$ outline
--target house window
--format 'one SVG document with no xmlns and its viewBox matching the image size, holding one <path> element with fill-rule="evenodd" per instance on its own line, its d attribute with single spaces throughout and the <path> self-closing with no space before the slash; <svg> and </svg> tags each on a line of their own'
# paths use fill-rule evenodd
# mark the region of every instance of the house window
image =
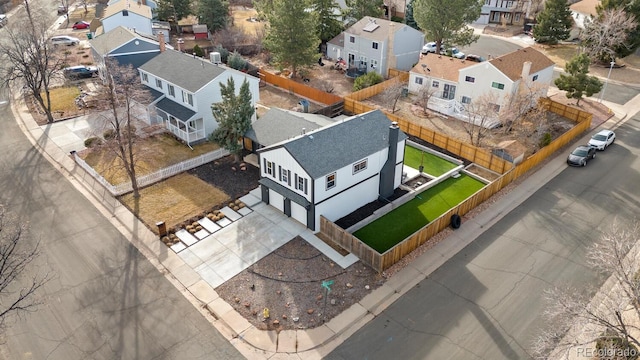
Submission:
<svg viewBox="0 0 640 360">
<path fill-rule="evenodd" d="M 326 177 L 326 190 L 328 190 L 334 188 L 336 185 L 336 173 L 332 173 Z"/>
<path fill-rule="evenodd" d="M 448 84 L 444 84 L 443 94 L 442 98 L 450 100 L 455 98 L 455 93 L 456 87 L 453 85 Z"/>
<path fill-rule="evenodd" d="M 295 175 L 295 182 L 296 190 L 298 190 L 303 191 L 306 195 L 307 193 L 307 179 L 299 176 L 296 173 Z"/>
<path fill-rule="evenodd" d="M 492 87 L 497 89 L 502 90 L 504 89 L 504 84 L 495 82 L 492 82 Z"/>
<path fill-rule="evenodd" d="M 170 96 L 175 97 L 175 89 L 173 85 L 168 85 L 168 91 Z"/>
<path fill-rule="evenodd" d="M 466 83 L 467 82 L 474 83 L 475 81 L 475 77 L 467 76 L 465 78 Z"/>
<path fill-rule="evenodd" d="M 532 79 L 532 81 L 536 81 L 538 79 L 538 75 L 534 75 Z"/>
<path fill-rule="evenodd" d="M 148 83 L 148 74 L 144 73 L 142 73 L 142 80 L 146 83 Z"/>
<path fill-rule="evenodd" d="M 373 60 L 372 58 L 371 63 L 371 67 L 372 69 L 376 69 L 378 66 L 378 62 L 377 60 Z"/>
<path fill-rule="evenodd" d="M 419 85 L 422 85 L 423 83 L 423 78 L 419 77 L 416 77 L 415 79 L 415 83 Z"/>
<path fill-rule="evenodd" d="M 379 43 L 377 42 L 372 42 L 372 48 L 374 49 L 378 49 L 379 45 Z"/>
<path fill-rule="evenodd" d="M 488 6 L 489 5 L 490 5 L 491 0 L 485 0 L 485 3 L 484 4 Z"/>
<path fill-rule="evenodd" d="M 266 174 L 270 175 L 275 177 L 275 165 L 273 162 L 267 161 L 265 158 L 264 161 L 264 165 Z"/>
<path fill-rule="evenodd" d="M 290 171 L 285 169 L 281 169 L 280 172 L 280 177 L 281 181 L 285 183 L 290 184 L 290 175 L 289 177 Z"/>
<path fill-rule="evenodd" d="M 505 13 L 504 16 L 506 20 L 510 20 L 511 16 L 511 14 L 509 13 Z"/>
<path fill-rule="evenodd" d="M 350 36 L 349 38 L 349 42 L 351 43 L 355 43 L 355 38 L 354 36 Z"/>
<path fill-rule="evenodd" d="M 461 100 L 463 104 L 470 104 L 471 102 L 471 98 L 466 96 L 462 96 L 462 100 Z"/>
<path fill-rule="evenodd" d="M 493 108 L 493 110 L 497 113 L 499 112 L 501 107 L 500 106 L 500 105 L 493 103 L 488 104 Z"/>
<path fill-rule="evenodd" d="M 516 13 L 514 19 L 517 23 L 518 22 L 520 21 L 520 15 L 521 15 L 520 13 Z"/>
<path fill-rule="evenodd" d="M 364 160 L 363 160 L 354 164 L 353 167 L 353 174 L 355 174 L 364 170 L 367 168 L 367 159 L 366 159 Z"/>
<path fill-rule="evenodd" d="M 163 85 L 161 80 L 157 79 L 156 80 L 156 86 L 160 89 L 162 89 Z"/>
<path fill-rule="evenodd" d="M 128 16 L 128 10 L 123 10 L 122 13 L 123 16 Z"/>
<path fill-rule="evenodd" d="M 193 105 L 193 98 L 192 94 L 188 93 L 184 91 L 182 91 L 183 98 L 183 102 L 188 104 Z"/>
<path fill-rule="evenodd" d="M 507 1 L 507 7 L 510 8 L 513 6 L 513 1 Z"/>
<path fill-rule="evenodd" d="M 432 81 L 432 87 L 437 88 L 439 87 L 439 82 L 437 81 Z"/>
</svg>

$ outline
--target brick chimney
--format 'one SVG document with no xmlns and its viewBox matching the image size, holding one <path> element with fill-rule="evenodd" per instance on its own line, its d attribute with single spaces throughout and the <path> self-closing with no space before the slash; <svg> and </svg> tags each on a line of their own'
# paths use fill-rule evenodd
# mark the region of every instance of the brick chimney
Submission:
<svg viewBox="0 0 640 360">
<path fill-rule="evenodd" d="M 166 50 L 166 46 L 165 42 L 164 35 L 163 31 L 159 31 L 157 35 L 158 36 L 159 48 L 161 53 L 165 51 Z"/>
<path fill-rule="evenodd" d="M 392 122 L 389 128 L 388 141 L 389 141 L 388 150 L 388 157 L 380 172 L 379 195 L 380 198 L 385 199 L 393 195 L 395 189 L 394 184 L 396 176 L 396 162 L 398 146 L 399 133 L 400 131 L 397 122 Z"/>
<path fill-rule="evenodd" d="M 523 66 L 521 76 L 523 80 L 527 80 L 528 76 L 529 77 L 532 65 L 532 62 L 530 61 L 525 61 L 523 64 Z"/>
</svg>

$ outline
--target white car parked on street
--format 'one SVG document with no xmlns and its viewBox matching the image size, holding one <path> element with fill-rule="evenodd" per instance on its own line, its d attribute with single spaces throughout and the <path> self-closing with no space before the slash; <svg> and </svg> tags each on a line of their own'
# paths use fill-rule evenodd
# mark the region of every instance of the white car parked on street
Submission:
<svg viewBox="0 0 640 360">
<path fill-rule="evenodd" d="M 588 145 L 597 149 L 598 150 L 604 150 L 615 141 L 615 133 L 610 130 L 602 130 L 591 137 L 588 143 Z"/>
</svg>

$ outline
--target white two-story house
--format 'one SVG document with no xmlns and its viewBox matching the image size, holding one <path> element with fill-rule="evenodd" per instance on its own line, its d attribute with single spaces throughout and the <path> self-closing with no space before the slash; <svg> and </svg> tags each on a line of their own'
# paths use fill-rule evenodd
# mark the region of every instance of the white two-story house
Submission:
<svg viewBox="0 0 640 360">
<path fill-rule="evenodd" d="M 428 107 L 439 112 L 459 117 L 465 115 L 465 106 L 481 95 L 490 92 L 494 95 L 496 115 L 509 99 L 513 99 L 519 91 L 529 91 L 534 92 L 536 98 L 546 96 L 552 80 L 555 63 L 543 54 L 533 48 L 527 47 L 481 63 L 457 59 L 441 55 L 427 55 L 422 57 L 419 62 L 410 72 L 408 88 L 410 93 L 417 93 L 424 89 L 429 89 L 432 93 Z"/>
<path fill-rule="evenodd" d="M 152 27 L 152 11 L 150 7 L 136 1 L 130 0 L 121 0 L 111 4 L 105 8 L 103 16 L 101 20 L 102 24 L 102 32 L 96 31 L 96 36 L 102 33 L 106 33 L 120 26 L 125 27 L 135 32 L 151 35 L 153 34 Z"/>
<path fill-rule="evenodd" d="M 502 24 L 503 22 L 509 25 L 521 25 L 524 23 L 525 19 L 530 17 L 531 5 L 531 0 L 484 0 L 480 16 L 476 22 L 480 24 Z"/>
<path fill-rule="evenodd" d="M 212 114 L 211 105 L 222 101 L 220 89 L 220 84 L 226 84 L 229 77 L 234 79 L 236 94 L 238 94 L 244 81 L 248 81 L 254 107 L 259 98 L 259 79 L 228 67 L 173 50 L 167 49 L 151 59 L 138 68 L 142 83 L 147 85 L 154 99 L 149 106 L 150 123 L 164 123 L 169 131 L 189 145 L 205 140 L 219 125 Z M 254 113 L 252 122 L 256 119 Z"/>
<path fill-rule="evenodd" d="M 319 231 L 320 215 L 332 221 L 337 220 L 364 205 L 377 199 L 390 197 L 401 183 L 404 158 L 404 147 L 407 136 L 378 109 L 370 112 L 358 115 L 258 150 L 260 165 L 260 178 L 262 200 L 315 231 Z"/>
<path fill-rule="evenodd" d="M 394 68 L 407 71 L 418 61 L 424 41 L 424 33 L 403 24 L 377 18 L 365 17 L 327 43 L 327 58 L 336 60 L 340 58 L 346 60 L 348 68 L 358 68 L 365 72 L 375 71 L 385 77 L 388 75 L 388 69 Z"/>
</svg>

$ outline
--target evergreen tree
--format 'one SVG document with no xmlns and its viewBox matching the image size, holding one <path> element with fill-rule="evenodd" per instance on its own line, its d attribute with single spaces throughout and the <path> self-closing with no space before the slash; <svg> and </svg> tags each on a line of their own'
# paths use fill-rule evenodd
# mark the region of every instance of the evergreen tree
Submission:
<svg viewBox="0 0 640 360">
<path fill-rule="evenodd" d="M 230 77 L 226 84 L 220 83 L 221 90 L 222 102 L 216 103 L 211 106 L 213 115 L 218 123 L 218 127 L 210 136 L 210 140 L 215 142 L 233 154 L 236 162 L 241 161 L 242 150 L 243 146 L 240 140 L 251 126 L 251 120 L 255 110 L 252 104 L 252 98 L 248 81 L 245 79 L 239 90 L 239 94 L 236 95 L 234 79 Z"/>
<path fill-rule="evenodd" d="M 269 23 L 266 36 L 263 43 L 266 49 L 270 51 L 275 64 L 281 68 L 291 67 L 292 76 L 296 76 L 298 70 L 303 67 L 310 66 L 317 62 L 319 56 L 318 51 L 319 40 L 316 34 L 316 20 L 314 14 L 308 11 L 308 5 L 306 1 L 294 0 L 273 0 L 273 10 L 267 16 Z"/>
<path fill-rule="evenodd" d="M 420 30 L 420 29 L 414 18 L 413 13 L 413 0 L 410 0 L 406 7 L 404 23 L 409 26 L 415 29 Z"/>
<path fill-rule="evenodd" d="M 210 32 L 215 32 L 226 27 L 229 16 L 229 6 L 227 1 L 221 0 L 199 0 L 197 14 L 199 19 L 199 23 L 206 24 Z"/>
<path fill-rule="evenodd" d="M 450 0 L 446 1 L 438 0 L 415 0 L 412 2 L 413 8 L 413 16 L 420 29 L 425 32 L 426 38 L 437 43 L 438 48 L 444 43 L 447 45 L 453 45 L 464 46 L 476 41 L 480 37 L 473 34 L 473 29 L 466 25 L 478 19 L 481 12 L 481 2 L 478 0 Z"/>
<path fill-rule="evenodd" d="M 536 41 L 542 43 L 556 44 L 561 40 L 565 40 L 569 38 L 573 22 L 570 9 L 567 0 L 547 0 L 543 11 L 537 16 L 537 23 L 533 29 L 533 36 Z"/>
<path fill-rule="evenodd" d="M 192 14 L 190 0 L 158 0 L 157 15 L 158 19 L 168 21 L 166 20 L 172 19 L 176 23 L 181 19 L 191 14 Z"/>
<path fill-rule="evenodd" d="M 377 18 L 381 18 L 384 14 L 383 8 L 384 4 L 383 0 L 345 0 L 346 7 L 343 11 L 343 18 L 351 25 L 355 23 L 361 19 L 367 16 Z"/>
<path fill-rule="evenodd" d="M 628 14 L 633 16 L 637 22 L 635 30 L 629 32 L 626 42 L 615 47 L 617 57 L 625 57 L 635 52 L 640 46 L 640 1 L 634 0 L 602 0 L 596 8 L 599 17 L 604 15 L 604 10 L 618 9 L 623 10 Z"/>
<path fill-rule="evenodd" d="M 339 19 L 339 8 L 335 0 L 311 0 L 311 7 L 315 14 L 317 19 L 316 34 L 323 44 L 327 42 L 339 34 L 343 29 L 342 25 Z"/>
<path fill-rule="evenodd" d="M 583 53 L 575 56 L 565 65 L 565 72 L 570 75 L 561 74 L 560 77 L 555 80 L 555 85 L 561 90 L 566 91 L 567 98 L 572 98 L 577 99 L 576 105 L 578 105 L 583 95 L 590 96 L 600 91 L 603 85 L 601 81 L 595 77 L 588 75 L 590 60 L 587 54 Z"/>
</svg>

